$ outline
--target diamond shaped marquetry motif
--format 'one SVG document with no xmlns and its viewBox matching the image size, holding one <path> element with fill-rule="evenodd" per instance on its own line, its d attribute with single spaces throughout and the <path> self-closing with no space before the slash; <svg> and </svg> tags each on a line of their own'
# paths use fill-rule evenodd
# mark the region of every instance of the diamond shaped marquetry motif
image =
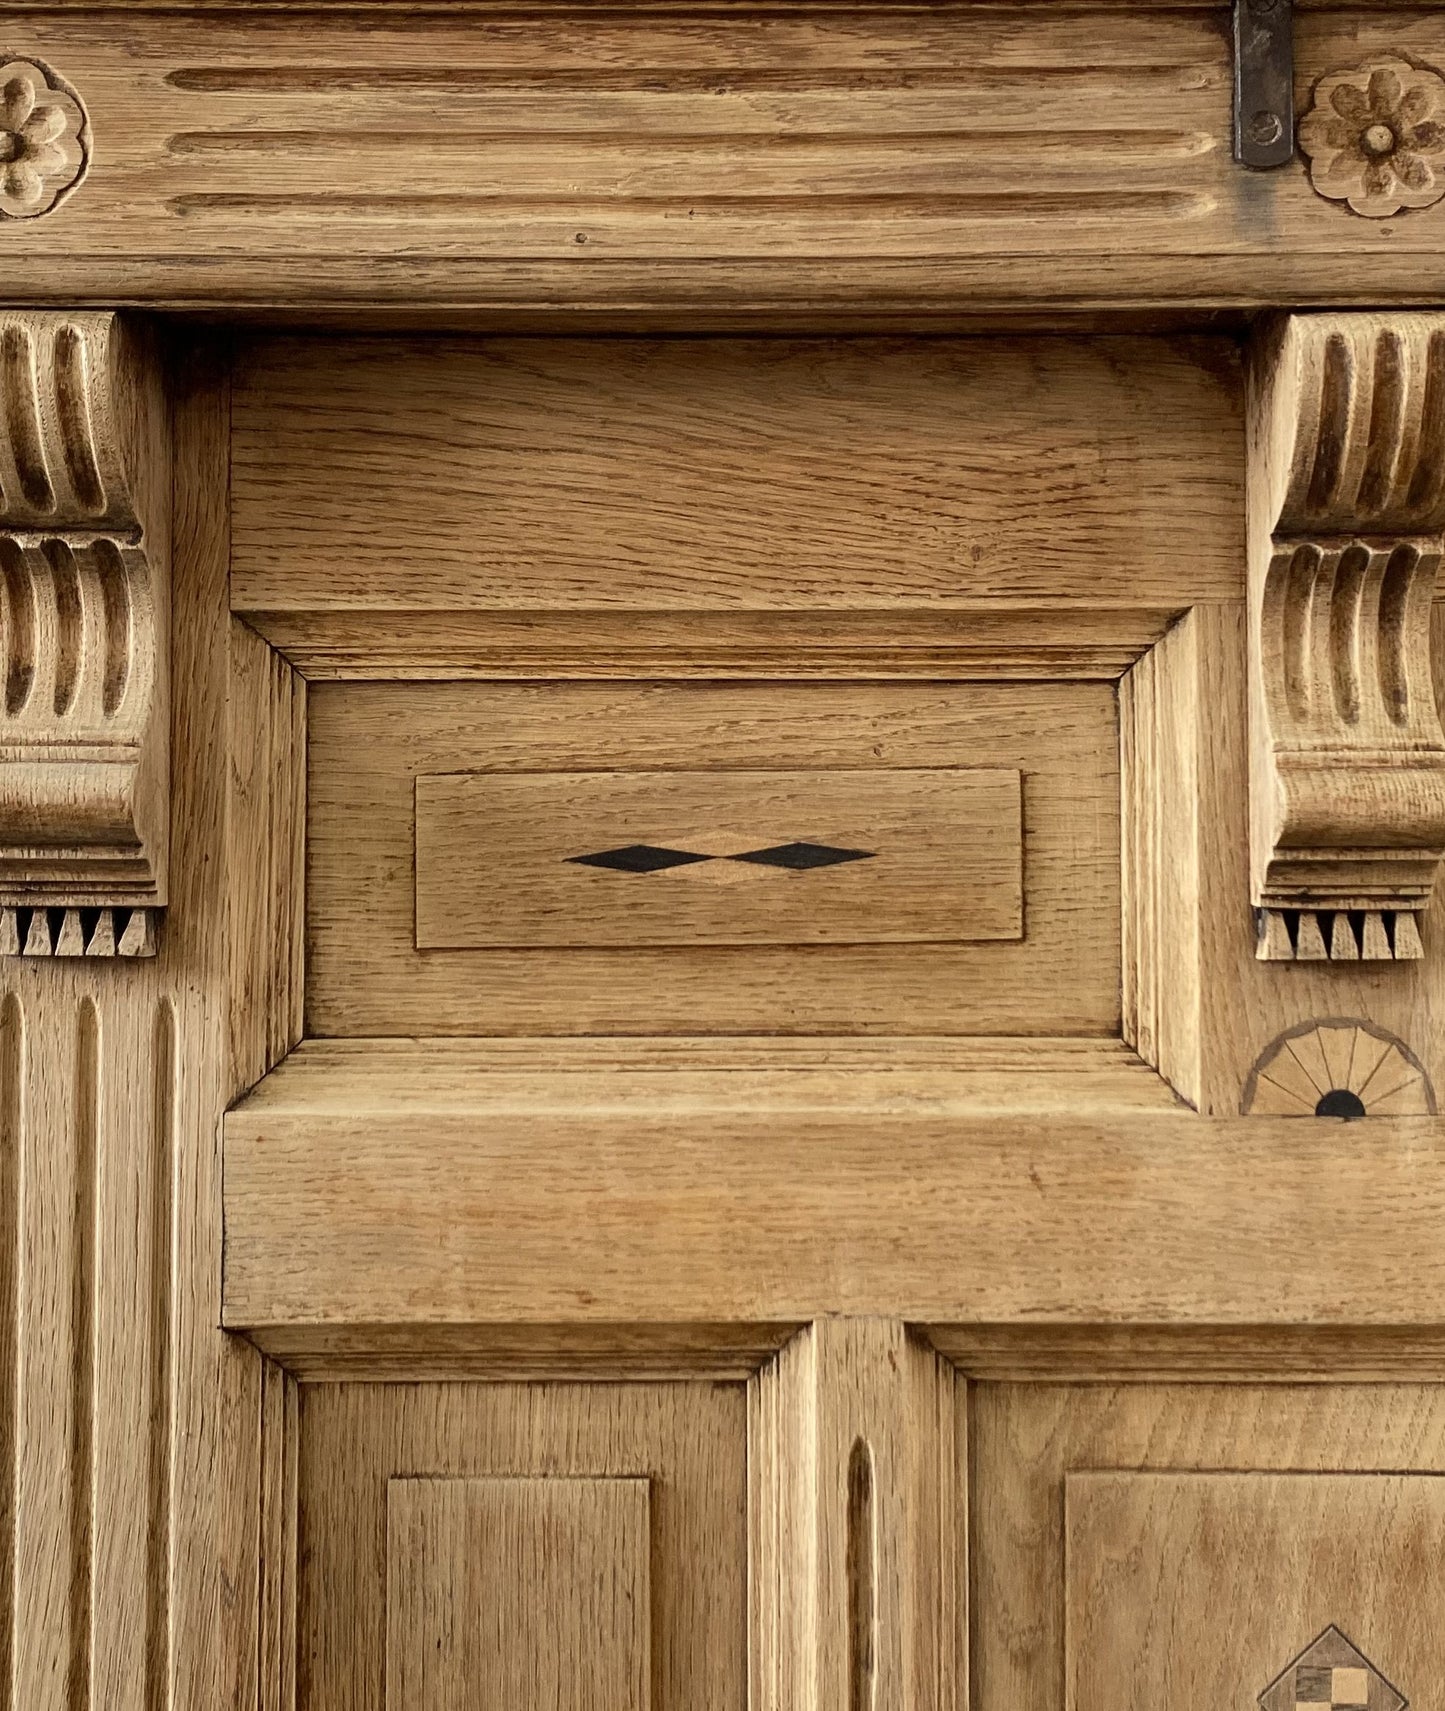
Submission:
<svg viewBox="0 0 1445 1711">
<path fill-rule="evenodd" d="M 1261 1711 L 1405 1711 L 1408 1701 L 1338 1629 L 1332 1625 L 1316 1638 L 1259 1697 Z"/>
<path fill-rule="evenodd" d="M 703 862 L 722 861 L 776 868 L 800 872 L 873 858 L 875 852 L 802 841 L 793 842 L 734 853 L 715 849 L 707 851 L 687 851 L 639 843 L 598 852 L 566 857 L 572 863 L 630 873 L 652 873 Z"/>
</svg>

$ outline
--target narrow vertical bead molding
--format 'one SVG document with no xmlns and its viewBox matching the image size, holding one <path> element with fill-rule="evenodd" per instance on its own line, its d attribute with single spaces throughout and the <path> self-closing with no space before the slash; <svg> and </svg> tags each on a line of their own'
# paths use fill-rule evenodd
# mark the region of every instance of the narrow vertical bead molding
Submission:
<svg viewBox="0 0 1445 1711">
<path fill-rule="evenodd" d="M 955 1607 L 962 1519 L 956 1475 L 955 1375 L 947 1363 L 894 1320 L 827 1318 L 800 1332 L 750 1384 L 751 1552 L 754 1567 L 753 1704 L 763 1711 L 952 1711 L 960 1701 L 955 1679 Z"/>
<path fill-rule="evenodd" d="M 0 1400 L 6 1409 L 0 1439 L 0 1589 L 6 1593 L 0 1627 L 0 1656 L 17 1705 L 32 1711 L 101 1711 L 101 1707 L 163 1707 L 168 1704 L 172 1423 L 173 1193 L 176 1141 L 176 1038 L 171 1002 L 105 1004 L 72 984 L 63 1003 L 28 1004 L 12 991 L 0 1004 L 0 1357 Z"/>
</svg>

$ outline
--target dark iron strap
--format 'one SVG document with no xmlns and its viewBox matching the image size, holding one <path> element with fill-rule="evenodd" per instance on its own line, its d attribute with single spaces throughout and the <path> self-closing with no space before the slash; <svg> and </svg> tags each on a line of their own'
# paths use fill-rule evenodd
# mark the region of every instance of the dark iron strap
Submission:
<svg viewBox="0 0 1445 1711">
<path fill-rule="evenodd" d="M 1288 164 L 1295 155 L 1295 134 L 1293 87 L 1293 0 L 1234 0 L 1234 158 L 1251 168 L 1272 168 Z"/>
</svg>

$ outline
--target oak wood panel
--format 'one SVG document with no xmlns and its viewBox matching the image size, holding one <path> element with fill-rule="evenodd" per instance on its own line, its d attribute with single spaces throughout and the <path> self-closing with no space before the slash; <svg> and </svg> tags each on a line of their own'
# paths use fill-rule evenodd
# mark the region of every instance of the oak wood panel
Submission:
<svg viewBox="0 0 1445 1711">
<path fill-rule="evenodd" d="M 753 1704 L 763 1711 L 820 1706 L 910 1706 L 922 1711 L 954 1711 L 959 1694 L 966 1503 L 955 1481 L 961 1432 L 952 1370 L 896 1320 L 833 1318 L 806 1327 L 749 1385 L 749 1429 Z"/>
<path fill-rule="evenodd" d="M 1438 1592 L 1445 1547 L 1445 1478 L 1440 1475 L 1075 1471 L 1065 1478 L 1067 1702 L 1079 1711 L 1110 1711 L 1120 1703 L 1249 1704 L 1319 1635 L 1333 1625 L 1416 1704 L 1428 1705 L 1445 1668 L 1445 1635 L 1423 1612 Z M 1358 1675 L 1348 1678 L 1338 1702 L 1387 1711 L 1388 1706 Z"/>
<path fill-rule="evenodd" d="M 508 680 L 608 679 L 655 680 L 1115 680 L 1162 636 L 1177 613 L 1172 607 L 1070 607 L 1065 623 L 1048 606 L 970 607 L 962 610 L 804 611 L 560 612 L 365 610 L 248 611 L 246 620 L 309 679 Z"/>
<path fill-rule="evenodd" d="M 221 1253 L 218 1117 L 232 1095 L 230 899 L 247 900 L 256 870 L 235 865 L 227 838 L 228 656 L 225 381 L 207 344 L 185 339 L 176 350 L 172 536 L 171 851 L 168 910 L 155 959 L 6 959 L 0 971 L 0 1325 L 0 1665 L 0 1702 L 28 1711 L 156 1711 L 162 1707 L 257 1703 L 262 1363 L 252 1348 L 217 1331 Z M 237 688 L 233 729 L 258 711 L 245 685 Z"/>
<path fill-rule="evenodd" d="M 649 1480 L 637 1478 L 391 1478 L 387 1487 L 386 1711 L 447 1711 L 461 1703 L 555 1707 L 557 1711 L 648 1711 L 651 1668 L 650 1531 Z"/>
<path fill-rule="evenodd" d="M 974 1704 L 978 1711 L 1064 1711 L 1066 1696 L 1065 1480 L 1073 1470 L 1115 1470 L 1142 1478 L 1155 1474 L 1306 1475 L 1445 1474 L 1445 1385 L 1171 1384 L 1114 1385 L 984 1384 L 971 1387 L 970 1469 L 972 1514 Z M 1281 1588 L 1236 1611 L 1220 1600 L 1189 1606 L 1198 1626 L 1198 1648 L 1218 1612 L 1217 1643 L 1227 1652 L 1235 1632 L 1254 1634 L 1288 1593 Z M 1278 1657 L 1248 1692 L 1251 1702 L 1315 1635 L 1291 1630 L 1277 1635 Z M 1401 1618 L 1419 1617 L 1418 1591 L 1439 1573 L 1436 1552 L 1402 1600 Z M 1249 1577 L 1256 1541 L 1253 1537 L 1228 1563 L 1234 1577 Z M 1416 1622 L 1412 1646 L 1434 1641 L 1434 1624 Z M 1422 1683 L 1417 1705 L 1429 1705 L 1434 1679 Z M 1355 1590 L 1358 1598 L 1373 1597 L 1368 1572 Z M 1176 1685 L 1195 1683 L 1183 1661 Z M 1267 1553 L 1268 1523 L 1261 1521 L 1260 1552 Z"/>
<path fill-rule="evenodd" d="M 416 942 L 419 949 L 566 946 L 927 943 L 1021 938 L 1023 934 L 1021 775 L 1008 768 L 887 770 L 420 774 L 416 780 Z"/>
<path fill-rule="evenodd" d="M 466 1380 L 509 1381 L 691 1379 L 746 1381 L 798 1328 L 797 1323 L 763 1324 L 716 1323 L 662 1324 L 634 1321 L 603 1326 L 535 1323 L 479 1325 L 362 1325 L 280 1328 L 250 1336 L 278 1366 L 301 1382 Z"/>
<path fill-rule="evenodd" d="M 429 1100 L 416 1078 L 383 1092 L 373 1114 L 366 1082 L 385 1090 L 393 1077 L 352 1058 L 332 1076 L 332 1091 L 285 1101 L 286 1066 L 257 1101 L 234 1109 L 227 1122 L 225 1322 L 241 1328 L 405 1322 L 795 1322 L 823 1312 L 887 1312 L 930 1323 L 1405 1326 L 1432 1322 L 1442 1276 L 1438 1232 L 1445 1187 L 1431 1119 L 1372 1119 L 1366 1130 L 1336 1122 L 1258 1118 L 1212 1121 L 1186 1111 L 1085 1104 L 1076 1114 L 1019 1114 L 1030 1080 L 1021 1074 L 1012 1112 L 970 1097 L 966 1077 L 949 1097 L 928 1077 L 913 1101 L 898 1076 L 876 1105 L 840 1074 L 790 1099 L 785 1074 L 683 1078 L 552 1074 L 548 1092 L 531 1083 Z"/>
<path fill-rule="evenodd" d="M 653 1617 L 647 1659 L 650 1702 L 655 1711 L 744 1711 L 747 1655 L 746 1398 L 740 1384 L 472 1384 L 303 1385 L 300 1418 L 300 1581 L 298 1698 L 309 1711 L 381 1711 L 387 1706 L 388 1491 L 399 1481 L 526 1481 L 554 1491 L 587 1482 L 649 1482 L 651 1519 L 646 1568 Z M 412 1711 L 410 1702 L 392 1697 L 388 1711 Z M 409 1565 L 393 1557 L 393 1587 Z M 573 1662 L 583 1669 L 590 1646 Z"/>
<path fill-rule="evenodd" d="M 231 947 L 231 1076 L 237 1089 L 253 1085 L 301 1037 L 304 982 L 304 911 L 306 716 L 305 683 L 294 670 L 242 623 L 233 620 L 230 641 L 228 716 L 231 763 L 228 797 L 228 857 L 235 871 L 250 872 L 251 883 L 233 888 L 227 899 Z"/>
<path fill-rule="evenodd" d="M 314 1034 L 471 1033 L 487 1034 L 1112 1032 L 1118 1026 L 1117 753 L 1112 695 L 1106 685 L 999 686 L 383 685 L 326 684 L 310 687 L 307 1029 Z M 815 768 L 1006 767 L 1024 771 L 1025 939 L 955 946 L 778 946 L 468 951 L 416 950 L 413 890 L 413 779 L 420 773 L 481 766 L 508 775 L 557 770 L 740 770 L 797 767 Z"/>
<path fill-rule="evenodd" d="M 928 1340 L 964 1374 L 986 1381 L 1035 1382 L 1065 1378 L 1076 1382 L 1145 1381 L 1210 1383 L 1225 1380 L 1308 1383 L 1380 1383 L 1405 1378 L 1436 1382 L 1445 1371 L 1445 1326 L 1437 1321 L 1387 1327 L 1316 1324 L 1164 1326 L 1156 1323 L 1077 1325 L 1016 1323 L 927 1325 Z"/>
<path fill-rule="evenodd" d="M 251 345 L 238 360 L 234 429 L 233 603 L 242 613 L 452 611 L 525 614 L 535 647 L 548 645 L 542 614 L 715 612 L 758 625 L 761 614 L 804 610 L 836 625 L 842 612 L 871 613 L 878 646 L 888 644 L 879 616 L 918 608 L 934 616 L 979 602 L 1178 610 L 1198 599 L 1243 596 L 1242 383 L 1229 339 L 960 342 L 319 341 L 278 338 Z"/>
<path fill-rule="evenodd" d="M 9 49 L 53 63 L 81 91 L 99 139 L 88 177 L 53 218 L 6 237 L 16 297 L 335 313 L 433 312 L 538 318 L 579 309 L 614 319 L 813 324 L 824 314 L 877 320 L 1063 306 L 1416 301 L 1436 289 L 1441 207 L 1391 226 L 1354 218 L 1313 192 L 1301 165 L 1273 174 L 1243 174 L 1230 158 L 1230 67 L 1222 16 L 1213 9 L 1092 11 L 811 12 L 552 14 L 479 30 L 457 17 L 326 19 L 282 13 L 256 31 L 239 15 L 16 13 L 7 27 Z M 1296 68 L 1300 100 L 1322 73 L 1387 50 L 1431 63 L 1445 59 L 1439 16 L 1427 9 L 1390 16 L 1371 8 L 1302 16 Z"/>
<path fill-rule="evenodd" d="M 1445 1074 L 1445 965 L 1433 949 L 1445 942 L 1445 890 L 1438 889 L 1421 921 L 1427 957 L 1413 962 L 1263 962 L 1256 959 L 1256 930 L 1249 898 L 1249 816 L 1245 615 L 1241 605 L 1225 602 L 1197 607 L 1130 671 L 1120 686 L 1120 713 L 1123 785 L 1124 1033 L 1185 1097 L 1210 1114 L 1240 1111 L 1251 1067 L 1277 1037 L 1314 1019 L 1363 1019 L 1398 1036 L 1437 1084 Z M 1436 610 L 1432 629 L 1436 683 L 1445 683 L 1445 611 Z"/>
</svg>

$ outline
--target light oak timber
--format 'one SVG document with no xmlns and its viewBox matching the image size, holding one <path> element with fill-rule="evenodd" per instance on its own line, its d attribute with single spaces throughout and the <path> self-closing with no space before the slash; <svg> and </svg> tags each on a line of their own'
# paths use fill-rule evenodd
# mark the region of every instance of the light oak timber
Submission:
<svg viewBox="0 0 1445 1711">
<path fill-rule="evenodd" d="M 1117 743 L 1109 685 L 669 684 L 346 684 L 310 684 L 307 1031 L 314 1034 L 751 1034 L 1114 1033 L 1118 1026 Z M 413 875 L 416 852 L 415 785 L 417 774 L 485 768 L 505 775 L 645 769 L 716 772 L 721 789 L 734 770 L 898 768 L 959 765 L 1023 770 L 1026 938 L 959 945 L 795 945 L 417 950 Z"/>
<path fill-rule="evenodd" d="M 1029 1117 L 1023 1074 L 1009 1115 L 971 1096 L 964 1076 L 950 1099 L 925 1078 L 926 1097 L 910 1101 L 906 1082 L 861 1105 L 849 1078 L 836 1075 L 789 1103 L 785 1073 L 739 1077 L 726 1069 L 670 1096 L 667 1079 L 554 1072 L 547 1102 L 525 1080 L 490 1099 L 476 1081 L 464 1109 L 352 1059 L 334 1073 L 332 1089 L 286 1099 L 288 1065 L 227 1118 L 225 1323 L 247 1329 L 358 1324 L 631 1321 L 721 1322 L 795 1322 L 828 1312 L 880 1312 L 936 1323 L 1407 1326 L 1435 1322 L 1441 1263 L 1436 1231 L 1445 1189 L 1429 1119 L 1373 1119 L 1366 1130 L 1336 1122 L 1257 1118 L 1208 1121 L 1185 1109 L 1130 1108 L 1115 1097 Z"/>
<path fill-rule="evenodd" d="M 1200 1704 L 1249 1703 L 1310 1640 L 1336 1625 L 1390 1683 L 1405 1681 L 1418 1696 L 1445 1668 L 1445 1643 L 1437 1625 L 1421 1617 L 1445 1544 L 1445 1478 L 1438 1474 L 1172 1473 L 1080 1470 L 1065 1477 L 1067 1702 L 1083 1711 L 1102 1711 L 1121 1702 L 1146 1703 L 1164 1693 L 1186 1691 Z M 1370 1705 L 1400 1707 L 1405 1699 L 1369 1692 Z M 1351 1698 L 1369 1683 L 1350 1678 Z"/>
<path fill-rule="evenodd" d="M 368 1325 L 310 1326 L 253 1333 L 249 1339 L 264 1349 L 272 1364 L 300 1383 L 457 1381 L 466 1379 L 506 1382 L 684 1380 L 746 1381 L 799 1329 L 798 1323 L 766 1324 L 711 1323 L 663 1324 L 636 1321 L 616 1324 Z"/>
<path fill-rule="evenodd" d="M 1120 686 L 1123 815 L 1124 1037 L 1193 1105 L 1214 1116 L 1239 1112 L 1251 1068 L 1275 1039 L 1311 1019 L 1364 1019 L 1405 1041 L 1438 1087 L 1445 1070 L 1441 1047 L 1445 1000 L 1438 961 L 1258 962 L 1255 923 L 1249 903 L 1249 810 L 1246 616 L 1242 603 L 1199 604 L 1127 673 Z M 1422 918 L 1421 935 L 1427 947 L 1445 942 L 1445 901 L 1438 888 Z M 1434 671 L 1445 679 L 1445 614 L 1436 611 L 1432 627 Z"/>
<path fill-rule="evenodd" d="M 258 1457 L 259 1461 L 258 1584 L 255 1589 L 257 1631 L 256 1702 L 259 1711 L 295 1711 L 296 1628 L 299 1510 L 299 1389 L 294 1376 L 268 1360 L 261 1369 Z M 253 1592 L 248 1583 L 242 1596 Z"/>
<path fill-rule="evenodd" d="M 1242 378 L 1232 340 L 802 341 L 308 341 L 278 337 L 242 348 L 235 399 L 233 605 L 270 634 L 306 637 L 307 622 L 357 624 L 395 660 L 394 613 L 404 638 L 457 612 L 456 651 L 485 616 L 503 643 L 575 651 L 589 624 L 627 650 L 671 651 L 685 632 L 700 650 L 771 645 L 807 654 L 836 636 L 865 658 L 925 638 L 947 658 L 1002 625 L 996 657 L 1022 640 L 1019 613 L 1040 615 L 1026 645 L 1080 649 L 1098 635 L 1111 660 L 1159 634 L 1162 619 L 1204 599 L 1243 597 Z"/>
<path fill-rule="evenodd" d="M 796 1336 L 749 1385 L 750 1569 L 752 1600 L 751 1703 L 768 1711 L 820 1711 L 826 1706 L 952 1708 L 962 1697 L 958 1684 L 966 1678 L 966 1622 L 962 1602 L 966 1503 L 954 1480 L 965 1423 L 955 1413 L 956 1388 L 950 1367 L 894 1320 L 821 1318 Z"/>
<path fill-rule="evenodd" d="M 1401 1564 L 1363 1548 L 1370 1537 L 1406 1538 L 1420 1520 L 1398 1501 L 1406 1489 L 1435 1491 L 1445 1470 L 1445 1387 L 1438 1385 L 1172 1385 L 977 1385 L 970 1388 L 971 1426 L 974 1705 L 982 1711 L 1064 1711 L 1074 1673 L 1067 1661 L 1088 1630 L 1071 1578 L 1090 1572 L 1066 1547 L 1066 1489 L 1082 1478 L 1139 1482 L 1123 1489 L 1126 1502 L 1143 1507 L 1151 1482 L 1167 1493 L 1215 1479 L 1242 1492 L 1240 1508 L 1219 1507 L 1213 1540 L 1198 1539 L 1190 1560 L 1206 1575 L 1214 1564 L 1227 1563 L 1228 1580 L 1212 1598 L 1181 1586 L 1171 1567 L 1182 1560 L 1171 1509 L 1152 1507 L 1150 1531 L 1114 1559 L 1121 1576 L 1138 1560 L 1160 1562 L 1159 1597 L 1148 1588 L 1134 1606 L 1130 1632 L 1141 1640 L 1170 1622 L 1168 1589 L 1179 1588 L 1175 1613 L 1197 1618 L 1173 1627 L 1175 1679 L 1210 1687 L 1211 1673 L 1247 1659 L 1258 1680 L 1230 1682 L 1224 1698 L 1252 1701 L 1329 1621 L 1337 1620 L 1387 1673 L 1396 1653 L 1407 1664 L 1428 1660 L 1439 1630 L 1419 1617 L 1438 1570 L 1435 1549 L 1410 1557 L 1402 1585 Z M 1381 1481 L 1363 1512 L 1352 1576 L 1340 1583 L 1338 1612 L 1309 1627 L 1312 1570 L 1324 1591 L 1330 1556 L 1349 1555 L 1350 1531 L 1336 1545 L 1311 1542 L 1308 1505 L 1327 1513 L 1333 1486 L 1359 1488 L 1371 1476 Z M 1243 1547 L 1233 1548 L 1231 1514 L 1246 1517 L 1260 1518 Z M 1272 1487 L 1278 1499 L 1267 1519 L 1248 1494 Z M 1135 1653 L 1125 1639 L 1112 1658 L 1124 1680 Z M 1412 1682 L 1426 1704 L 1433 1675 Z M 1302 1506 L 1286 1494 L 1302 1487 L 1310 1493 Z M 1102 1586 L 1097 1615 L 1107 1616 L 1107 1589 Z"/>
<path fill-rule="evenodd" d="M 1351 315 L 1290 316 L 1256 342 L 1250 423 L 1251 871 L 1253 901 L 1266 913 L 1262 957 L 1417 958 L 1422 954 L 1415 914 L 1426 906 L 1445 851 L 1445 741 L 1431 679 L 1430 626 L 1439 562 L 1445 545 L 1445 443 L 1437 402 L 1445 379 L 1445 315 Z M 1291 946 L 1267 929 L 1299 919 Z"/>
<path fill-rule="evenodd" d="M 418 774 L 416 781 L 416 943 L 419 949 L 919 943 L 1023 939 L 1022 774 L 1008 768 L 957 768 L 579 772 Z"/>
<path fill-rule="evenodd" d="M 1334 1325 L 1228 1325 L 1164 1326 L 1154 1323 L 1077 1326 L 1027 1323 L 928 1325 L 919 1332 L 963 1374 L 975 1380 L 1020 1383 L 1075 1382 L 1129 1382 L 1210 1383 L 1224 1381 L 1289 1384 L 1370 1384 L 1408 1378 L 1434 1383 L 1445 1369 L 1445 1322 L 1422 1322 L 1416 1325 L 1358 1327 Z"/>
<path fill-rule="evenodd" d="M 442 1711 L 467 1702 L 556 1706 L 561 1711 L 648 1711 L 651 1704 L 650 1481 L 645 1478 L 392 1477 L 387 1484 L 387 1711 Z"/>
<path fill-rule="evenodd" d="M 627 1652 L 642 1644 L 651 1706 L 743 1711 L 747 1703 L 747 1406 L 742 1384 L 329 1384 L 301 1386 L 298 1702 L 313 1711 L 398 1711 L 393 1648 L 387 1626 L 398 1606 L 414 1611 L 436 1595 L 438 1564 L 388 1530 L 388 1511 L 404 1483 L 475 1504 L 510 1508 L 512 1543 L 473 1536 L 470 1564 L 457 1591 L 469 1603 L 483 1579 L 521 1622 L 543 1583 L 517 1572 L 567 1513 L 593 1536 L 576 1544 L 602 1569 L 607 1534 L 622 1533 L 620 1572 L 650 1605 L 650 1618 Z M 587 1652 L 559 1656 L 545 1635 L 568 1631 L 577 1618 L 556 1598 L 529 1615 L 538 1640 L 530 1658 L 493 1654 L 493 1661 L 539 1672 L 533 1691 L 506 1703 L 587 1706 L 598 1701 L 568 1696 L 590 1672 Z M 633 1510 L 642 1486 L 651 1525 L 639 1541 L 633 1523 L 599 1528 L 607 1491 L 624 1490 Z M 464 1691 L 442 1703 L 492 1703 L 480 1644 Z M 552 1584 L 566 1577 L 569 1551 L 555 1551 Z M 634 1683 L 634 1655 L 627 1656 L 624 1679 Z M 402 1698 L 408 1711 L 432 1702 Z M 589 1502 L 582 1488 L 603 1488 Z"/>
<path fill-rule="evenodd" d="M 368 314 L 380 309 L 520 316 L 584 310 L 633 325 L 670 316 L 703 325 L 805 323 L 832 312 L 861 322 L 958 316 L 969 310 L 1152 304 L 1205 306 L 1418 301 L 1435 291 L 1441 209 L 1383 231 L 1315 195 L 1302 168 L 1247 175 L 1231 159 L 1230 59 L 1219 11 L 1104 7 L 1092 12 L 1016 8 L 1002 30 L 992 10 L 610 15 L 551 13 L 484 33 L 452 16 L 310 20 L 283 12 L 257 33 L 244 15 L 14 13 L 8 25 L 9 50 L 59 66 L 85 98 L 99 146 L 86 185 L 55 215 L 7 238 L 10 289 L 24 300 L 125 301 L 166 308 Z M 1309 11 L 1298 20 L 1297 89 L 1304 95 L 1322 73 L 1386 52 L 1437 65 L 1445 56 L 1437 14 Z"/>
<path fill-rule="evenodd" d="M 261 1364 L 254 1350 L 218 1332 L 220 1253 L 218 1116 L 241 1085 L 230 1077 L 228 898 L 245 897 L 256 870 L 228 865 L 226 835 L 227 679 L 225 381 L 203 346 L 186 343 L 176 361 L 173 658 L 171 802 L 178 834 L 171 856 L 168 925 L 154 960 L 8 961 L 3 977 L 0 1184 L 0 1474 L 0 1553 L 6 1598 L 0 1616 L 6 1711 L 156 1711 L 256 1701 Z"/>
<path fill-rule="evenodd" d="M 598 613 L 389 609 L 247 611 L 246 620 L 306 681 L 592 680 L 922 681 L 1115 680 L 1162 636 L 1179 613 L 1175 607 L 992 607 L 976 603 L 943 613 L 923 611 L 717 611 Z"/>
<path fill-rule="evenodd" d="M 166 903 L 169 832 L 170 440 L 158 352 L 148 333 L 112 314 L 0 310 L 0 607 L 4 636 L 4 693 L 0 727 L 0 893 L 6 953 L 48 956 L 154 954 L 150 910 Z"/>
</svg>

